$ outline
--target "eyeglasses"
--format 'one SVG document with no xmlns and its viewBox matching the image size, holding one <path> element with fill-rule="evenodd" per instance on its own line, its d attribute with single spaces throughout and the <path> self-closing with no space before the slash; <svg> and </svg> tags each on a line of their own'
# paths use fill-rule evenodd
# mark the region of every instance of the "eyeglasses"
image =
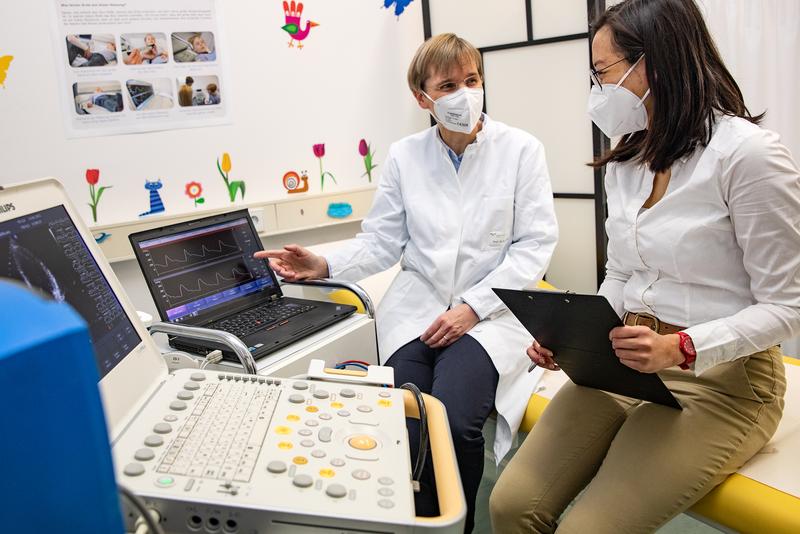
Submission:
<svg viewBox="0 0 800 534">
<path fill-rule="evenodd" d="M 626 58 L 621 58 L 600 70 L 596 70 L 593 66 L 590 66 L 590 77 L 593 84 L 595 84 L 602 89 L 603 82 L 602 84 L 601 76 L 609 69 L 619 63 L 626 60 Z"/>
</svg>

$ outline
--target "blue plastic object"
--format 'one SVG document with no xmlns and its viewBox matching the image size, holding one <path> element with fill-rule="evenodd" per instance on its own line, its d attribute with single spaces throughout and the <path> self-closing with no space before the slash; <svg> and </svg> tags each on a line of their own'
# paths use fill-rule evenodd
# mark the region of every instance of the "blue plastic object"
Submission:
<svg viewBox="0 0 800 534">
<path fill-rule="evenodd" d="M 123 524 L 114 475 L 108 434 L 98 387 L 98 373 L 87 327 L 82 319 L 69 305 L 45 300 L 22 286 L 0 279 L 0 426 L 4 434 L 0 446 L 3 468 L 0 497 L 4 509 L 0 528 L 3 532 L 108 534 L 123 533 Z"/>
<path fill-rule="evenodd" d="M 332 218 L 338 218 L 342 219 L 347 217 L 351 215 L 353 211 L 351 204 L 347 203 L 331 203 L 328 208 L 327 215 Z"/>
</svg>

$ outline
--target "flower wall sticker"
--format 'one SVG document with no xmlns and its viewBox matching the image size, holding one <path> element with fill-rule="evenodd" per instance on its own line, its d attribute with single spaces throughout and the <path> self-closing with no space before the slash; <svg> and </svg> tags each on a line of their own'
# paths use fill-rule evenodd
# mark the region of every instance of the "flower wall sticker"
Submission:
<svg viewBox="0 0 800 534">
<path fill-rule="evenodd" d="M 378 166 L 373 163 L 374 152 L 372 151 L 371 146 L 367 143 L 365 139 L 361 139 L 358 149 L 359 149 L 359 153 L 363 158 L 366 171 L 362 176 L 368 176 L 369 182 L 372 183 L 372 170 Z"/>
<path fill-rule="evenodd" d="M 335 183 L 337 183 L 335 178 L 333 174 L 329 172 L 323 170 L 323 163 L 322 159 L 325 155 L 325 144 L 323 143 L 313 145 L 313 152 L 315 156 L 319 159 L 320 172 L 321 186 L 321 190 L 324 190 L 324 180 L 326 175 L 330 177 Z"/>
<path fill-rule="evenodd" d="M 223 161 L 217 160 L 217 168 L 225 183 L 228 190 L 230 201 L 235 203 L 236 196 L 238 191 L 241 190 L 242 199 L 244 199 L 246 190 L 245 183 L 243 180 L 235 181 L 230 181 L 229 174 L 232 167 L 230 155 L 227 153 L 223 153 L 222 160 Z"/>
<path fill-rule="evenodd" d="M 204 204 L 204 199 L 202 196 L 202 186 L 199 182 L 193 181 L 186 184 L 185 189 L 185 193 L 188 197 L 194 201 L 194 206 L 196 207 L 200 204 Z"/>
<path fill-rule="evenodd" d="M 5 90 L 5 82 L 7 77 L 7 73 L 14 58 L 14 56 L 9 55 L 0 56 L 0 84 Z"/>
<path fill-rule="evenodd" d="M 98 188 L 96 187 L 99 181 L 100 175 L 100 171 L 97 169 L 87 169 L 85 175 L 86 180 L 89 185 L 90 199 L 92 201 L 88 204 L 92 211 L 93 222 L 97 223 L 97 207 L 100 201 L 102 195 L 105 190 L 112 186 L 102 186 Z"/>
<path fill-rule="evenodd" d="M 285 18 L 285 25 L 281 28 L 290 35 L 289 47 L 294 47 L 294 41 L 298 41 L 298 50 L 303 48 L 302 41 L 306 39 L 313 27 L 319 26 L 318 23 L 308 20 L 306 22 L 305 28 L 301 30 L 301 18 L 304 7 L 302 2 L 296 2 L 293 0 L 290 2 L 284 1 L 283 6 Z"/>
</svg>

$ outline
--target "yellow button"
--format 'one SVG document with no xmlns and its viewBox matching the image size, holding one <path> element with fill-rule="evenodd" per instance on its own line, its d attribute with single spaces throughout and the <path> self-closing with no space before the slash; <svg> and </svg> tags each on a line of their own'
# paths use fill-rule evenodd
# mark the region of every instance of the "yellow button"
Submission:
<svg viewBox="0 0 800 534">
<path fill-rule="evenodd" d="M 290 414 L 285 418 L 289 421 L 295 422 L 300 420 L 300 418 L 298 415 L 294 414 Z"/>
<path fill-rule="evenodd" d="M 283 426 L 278 426 L 275 428 L 275 432 L 280 435 L 287 435 L 291 433 L 291 429 L 289 427 Z"/>
<path fill-rule="evenodd" d="M 308 459 L 306 457 L 302 456 L 297 456 L 293 458 L 293 463 L 297 464 L 298 465 L 304 465 L 308 463 Z"/>
<path fill-rule="evenodd" d="M 342 403 L 338 402 L 333 402 L 329 405 L 333 408 L 336 409 L 340 409 L 344 407 L 344 406 Z"/>
<path fill-rule="evenodd" d="M 377 445 L 377 443 L 372 437 L 364 435 L 360 435 L 352 437 L 348 440 L 349 445 L 354 448 L 360 450 L 369 450 L 374 449 Z"/>
<path fill-rule="evenodd" d="M 321 469 L 319 472 L 320 476 L 324 477 L 325 478 L 331 478 L 335 476 L 335 471 L 331 469 Z"/>
<path fill-rule="evenodd" d="M 279 448 L 283 450 L 289 450 L 293 448 L 293 444 L 290 442 L 283 441 L 278 443 L 278 448 Z"/>
<path fill-rule="evenodd" d="M 318 412 L 318 407 L 314 406 L 310 406 L 306 407 L 306 409 L 307 412 L 314 413 Z"/>
<path fill-rule="evenodd" d="M 384 407 L 390 407 L 392 404 L 391 400 L 385 399 L 379 399 L 378 401 L 378 405 Z"/>
</svg>

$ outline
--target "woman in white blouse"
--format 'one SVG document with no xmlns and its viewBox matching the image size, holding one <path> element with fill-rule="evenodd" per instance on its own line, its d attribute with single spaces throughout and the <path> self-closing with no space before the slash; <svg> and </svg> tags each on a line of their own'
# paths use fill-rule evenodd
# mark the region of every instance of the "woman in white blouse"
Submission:
<svg viewBox="0 0 800 534">
<path fill-rule="evenodd" d="M 594 25 L 592 87 L 588 112 L 608 137 L 623 136 L 619 144 L 594 164 L 607 165 L 608 225 L 608 273 L 600 289 L 627 325 L 608 333 L 620 362 L 645 374 L 657 372 L 684 407 L 682 411 L 568 383 L 560 390 L 500 478 L 491 498 L 492 518 L 496 532 L 651 532 L 695 503 L 763 447 L 775 431 L 782 414 L 785 379 L 779 343 L 800 333 L 800 172 L 776 134 L 756 126 L 762 117 L 749 114 L 739 89 L 723 63 L 694 0 L 628 0 L 609 9 Z M 534 342 L 527 354 L 536 364 L 557 371 L 552 351 Z"/>
</svg>

